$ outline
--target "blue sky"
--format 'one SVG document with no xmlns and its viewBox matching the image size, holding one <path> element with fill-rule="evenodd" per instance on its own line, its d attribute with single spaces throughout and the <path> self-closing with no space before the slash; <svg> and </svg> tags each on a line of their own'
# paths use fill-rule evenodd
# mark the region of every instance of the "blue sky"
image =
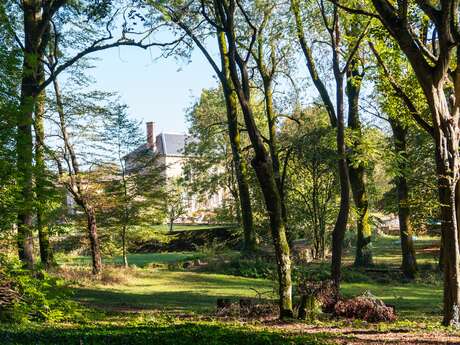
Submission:
<svg viewBox="0 0 460 345">
<path fill-rule="evenodd" d="M 92 63 L 95 67 L 89 72 L 96 82 L 94 86 L 98 89 L 106 91 L 115 91 L 119 93 L 122 101 L 129 106 L 129 112 L 132 117 L 144 121 L 154 121 L 156 125 L 156 132 L 185 132 L 187 127 L 185 116 L 186 111 L 200 95 L 202 89 L 212 87 L 217 84 L 210 66 L 198 50 L 193 52 L 192 62 L 188 63 L 178 61 L 173 58 L 155 60 L 159 53 L 154 47 L 151 51 L 133 47 L 124 47 L 103 51 L 92 56 L 100 59 Z"/>
</svg>

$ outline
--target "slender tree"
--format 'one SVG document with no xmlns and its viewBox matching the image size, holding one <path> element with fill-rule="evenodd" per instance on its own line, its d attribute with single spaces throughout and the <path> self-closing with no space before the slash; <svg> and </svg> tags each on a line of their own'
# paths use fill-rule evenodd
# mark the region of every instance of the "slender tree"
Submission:
<svg viewBox="0 0 460 345">
<path fill-rule="evenodd" d="M 340 286 L 342 259 L 343 241 L 348 221 L 350 202 L 350 196 L 349 171 L 347 162 L 345 140 L 344 80 L 365 33 L 367 29 L 363 29 L 359 35 L 354 35 L 354 43 L 348 51 L 343 62 L 342 59 L 342 30 L 340 24 L 339 8 L 335 3 L 327 7 L 322 0 L 319 4 L 319 15 L 321 16 L 332 51 L 331 61 L 335 84 L 335 107 L 325 83 L 321 78 L 318 71 L 313 53 L 307 42 L 299 0 L 291 0 L 291 8 L 294 16 L 296 33 L 298 40 L 305 58 L 309 73 L 329 116 L 331 126 L 337 130 L 337 150 L 338 158 L 337 162 L 341 192 L 340 207 L 332 236 L 332 251 L 331 276 L 337 286 Z"/>
<path fill-rule="evenodd" d="M 262 190 L 270 222 L 270 227 L 276 255 L 278 276 L 280 318 L 292 317 L 293 313 L 292 306 L 292 288 L 290 251 L 286 236 L 286 224 L 283 217 L 282 200 L 276 181 L 272 159 L 266 148 L 260 130 L 256 124 L 251 102 L 251 88 L 248 69 L 248 63 L 257 35 L 257 29 L 251 22 L 242 4 L 234 0 L 227 1 L 215 0 L 214 9 L 218 20 L 212 24 L 225 34 L 225 39 L 228 50 L 228 62 L 231 79 L 240 104 L 248 133 L 254 152 L 254 156 L 251 162 Z M 236 24 L 237 9 L 248 28 L 252 31 L 249 46 L 242 51 L 238 43 Z"/>
<path fill-rule="evenodd" d="M 238 188 L 238 197 L 240 204 L 242 222 L 244 233 L 244 238 L 243 253 L 248 254 L 253 253 L 255 248 L 255 237 L 251 199 L 248 178 L 248 167 L 242 151 L 242 141 L 240 128 L 238 118 L 238 99 L 230 75 L 229 65 L 227 51 L 228 49 L 225 40 L 225 35 L 223 31 L 215 28 L 209 23 L 207 27 L 203 28 L 204 23 L 209 22 L 214 23 L 216 18 L 212 19 L 206 12 L 206 7 L 204 2 L 198 1 L 185 4 L 181 3 L 175 6 L 161 2 L 149 0 L 153 7 L 162 13 L 186 34 L 200 51 L 209 63 L 219 79 L 222 86 L 226 104 L 228 133 L 231 146 L 234 165 Z M 206 39 L 207 35 L 212 35 L 216 37 L 220 53 L 220 61 L 215 61 L 206 45 Z M 202 20 L 195 20 L 198 13 Z M 203 13 L 201 9 L 205 10 Z"/>
</svg>

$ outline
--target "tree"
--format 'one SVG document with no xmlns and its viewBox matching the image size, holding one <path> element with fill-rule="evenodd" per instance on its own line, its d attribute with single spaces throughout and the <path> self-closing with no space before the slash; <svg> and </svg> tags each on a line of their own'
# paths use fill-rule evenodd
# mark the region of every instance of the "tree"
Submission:
<svg viewBox="0 0 460 345">
<path fill-rule="evenodd" d="M 243 156 L 241 140 L 241 132 L 238 120 L 238 99 L 230 75 L 229 65 L 227 55 L 227 46 L 225 42 L 225 36 L 223 30 L 217 30 L 212 24 L 217 18 L 212 19 L 206 12 L 206 6 L 212 7 L 212 4 L 206 4 L 200 1 L 193 1 L 189 3 L 184 3 L 180 2 L 166 5 L 163 1 L 148 1 L 157 10 L 163 14 L 163 18 L 166 22 L 170 21 L 183 32 L 201 52 L 211 66 L 213 70 L 216 74 L 222 86 L 227 110 L 227 125 L 238 189 L 238 196 L 240 204 L 242 222 L 244 233 L 244 241 L 243 252 L 250 254 L 254 252 L 255 246 L 255 238 L 252 209 L 250 191 L 248 180 L 248 171 L 247 164 Z M 216 62 L 206 45 L 206 38 L 216 36 L 220 54 L 220 61 Z M 205 11 L 201 11 L 202 7 Z"/>
<path fill-rule="evenodd" d="M 303 110 L 301 116 L 297 117 L 300 124 L 287 120 L 282 126 L 283 134 L 281 140 L 291 142 L 292 152 L 288 167 L 289 173 L 286 183 L 287 203 L 289 214 L 290 229 L 301 237 L 310 240 L 313 245 L 312 250 L 314 259 L 324 259 L 330 243 L 329 236 L 335 220 L 337 206 L 335 201 L 338 197 L 337 178 L 334 167 L 336 160 L 336 154 L 334 138 L 335 134 L 329 126 L 327 115 L 322 109 L 313 107 Z"/>
<path fill-rule="evenodd" d="M 350 132 L 348 147 L 350 151 L 347 160 L 349 171 L 349 179 L 356 211 L 357 237 L 355 261 L 355 266 L 368 266 L 372 264 L 372 255 L 370 247 L 372 233 L 369 221 L 369 201 L 365 183 L 366 171 L 366 163 L 363 158 L 362 145 L 364 135 L 359 113 L 359 102 L 361 86 L 364 75 L 364 68 L 360 66 L 360 60 L 355 55 L 350 61 L 350 65 L 346 73 L 347 77 L 346 92 L 348 103 L 348 126 Z M 353 25 L 350 31 L 359 30 L 359 26 Z"/>
<path fill-rule="evenodd" d="M 131 28 L 135 11 L 128 4 L 120 12 L 114 2 L 108 1 L 95 2 L 86 0 L 75 2 L 63 0 L 24 0 L 20 2 L 8 0 L 2 7 L 3 19 L 12 30 L 15 41 L 22 53 L 22 67 L 20 85 L 20 103 L 16 121 L 16 134 L 18 203 L 17 212 L 18 242 L 18 256 L 26 266 L 32 267 L 34 262 L 32 234 L 34 229 L 33 218 L 34 209 L 33 176 L 33 161 L 34 157 L 32 129 L 35 104 L 40 93 L 55 80 L 58 75 L 90 53 L 119 46 L 136 46 L 144 48 L 157 45 L 162 46 L 175 43 L 144 43 L 149 36 L 145 33 L 140 34 Z M 62 62 L 57 55 L 51 64 L 45 58 L 45 51 L 52 40 L 55 48 L 63 48 L 63 41 L 72 49 L 76 47 L 84 47 L 66 60 Z M 117 18 L 121 18 L 122 28 L 120 38 L 114 38 L 113 29 Z M 40 71 L 44 64 L 48 70 L 47 77 Z M 64 36 L 55 30 L 67 30 Z"/>
<path fill-rule="evenodd" d="M 109 228 L 119 230 L 121 239 L 122 253 L 124 266 L 128 267 L 127 251 L 128 233 L 135 226 L 141 225 L 153 216 L 154 211 L 159 209 L 159 205 L 164 195 L 162 190 L 163 182 L 162 171 L 157 162 L 157 158 L 149 144 L 142 144 L 144 140 L 140 130 L 138 122 L 130 119 L 127 110 L 127 106 L 116 103 L 106 110 L 107 115 L 102 118 L 103 125 L 101 137 L 107 150 L 106 156 L 105 175 L 109 177 L 104 180 L 103 186 L 104 192 L 102 196 L 100 211 L 103 225 Z"/>
<path fill-rule="evenodd" d="M 167 184 L 164 203 L 169 225 L 169 231 L 172 232 L 175 221 L 186 214 L 187 208 L 186 192 L 183 186 L 183 182 L 180 178 L 166 181 Z"/>
<path fill-rule="evenodd" d="M 459 152 L 460 125 L 457 120 L 460 107 L 460 86 L 456 81 L 460 73 L 460 67 L 455 65 L 454 53 L 460 43 L 460 37 L 457 31 L 458 23 L 458 3 L 454 1 L 442 1 L 435 5 L 427 2 L 419 2 L 409 16 L 409 4 L 405 2 L 399 3 L 397 7 L 391 6 L 388 2 L 381 0 L 371 0 L 382 24 L 399 45 L 410 63 L 421 87 L 431 113 L 431 126 L 436 148 L 435 152 L 438 178 L 439 182 L 439 198 L 441 206 L 442 232 L 442 245 L 444 252 L 444 325 L 458 325 L 460 321 L 458 310 L 460 303 L 460 250 L 458 236 L 457 194 L 460 194 L 460 188 L 457 187 L 460 175 Z M 424 34 L 426 28 L 433 33 L 433 39 L 429 43 Z M 418 26 L 418 30 L 413 29 L 414 25 Z M 448 100 L 453 96 L 452 103 Z"/>
<path fill-rule="evenodd" d="M 207 90 L 203 90 L 199 100 L 192 107 L 187 116 L 189 124 L 189 135 L 191 139 L 186 142 L 185 153 L 187 157 L 186 164 L 184 168 L 186 176 L 191 176 L 185 182 L 189 191 L 201 198 L 206 198 L 219 192 L 223 187 L 230 192 L 231 198 L 230 207 L 225 210 L 227 221 L 234 222 L 236 221 L 242 225 L 242 214 L 237 181 L 233 160 L 233 156 L 227 128 L 227 111 L 225 98 L 222 87 Z M 248 253 L 244 245 L 243 244 L 242 253 Z M 246 146 L 246 142 L 241 143 Z M 246 160 L 246 156 L 241 158 Z"/>
<path fill-rule="evenodd" d="M 308 44 L 305 32 L 300 4 L 299 0 L 291 0 L 291 7 L 294 17 L 296 34 L 307 64 L 308 71 L 325 107 L 329 117 L 331 126 L 337 130 L 337 160 L 341 194 L 340 208 L 332 235 L 332 249 L 331 276 L 337 286 L 340 286 L 342 259 L 343 241 L 348 221 L 350 202 L 350 196 L 349 171 L 347 161 L 345 139 L 344 80 L 346 74 L 350 75 L 351 68 L 361 41 L 366 33 L 368 24 L 363 29 L 352 31 L 351 42 L 345 43 L 346 53 L 342 55 L 342 28 L 339 7 L 334 3 L 329 6 L 320 1 L 319 10 L 311 16 L 321 16 L 327 41 L 332 50 L 331 63 L 334 77 L 336 102 L 334 107 L 332 99 L 324 81 L 319 74 L 316 62 L 311 48 Z M 359 90 L 355 86 L 348 89 L 359 96 Z M 350 110 L 354 110 L 355 106 L 352 101 Z M 354 103 L 358 104 L 355 96 Z"/>
<path fill-rule="evenodd" d="M 282 199 L 276 181 L 272 158 L 266 148 L 260 129 L 256 124 L 253 109 L 251 105 L 251 84 L 248 69 L 248 63 L 257 34 L 257 30 L 248 17 L 247 12 L 238 1 L 231 0 L 227 1 L 214 1 L 214 10 L 217 21 L 209 21 L 222 35 L 221 56 L 226 58 L 230 77 L 241 107 L 245 123 L 254 153 L 251 163 L 254 169 L 263 194 L 270 223 L 270 228 L 276 256 L 278 276 L 280 318 L 292 317 L 293 313 L 292 306 L 292 295 L 291 264 L 288 244 L 286 234 L 286 223 L 283 217 Z M 249 40 L 249 46 L 244 47 L 239 41 L 242 37 L 238 36 L 239 31 L 235 30 L 237 17 L 242 20 L 237 25 L 245 25 L 252 34 Z"/>
</svg>

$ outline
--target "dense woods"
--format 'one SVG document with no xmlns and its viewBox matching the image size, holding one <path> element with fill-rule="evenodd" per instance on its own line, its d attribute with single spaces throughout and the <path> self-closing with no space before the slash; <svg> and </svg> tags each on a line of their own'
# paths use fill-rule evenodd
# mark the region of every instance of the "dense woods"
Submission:
<svg viewBox="0 0 460 345">
<path fill-rule="evenodd" d="M 85 311 L 67 292 L 73 289 L 78 297 L 85 289 L 122 284 L 121 280 L 151 279 L 146 272 L 205 274 L 263 279 L 274 287 L 268 296 L 254 279 L 233 294 L 216 292 L 217 313 L 213 317 L 234 316 L 232 307 L 248 319 L 269 315 L 282 320 L 335 320 L 347 318 L 394 323 L 400 306 L 372 293 L 384 279 L 388 290 L 406 283 L 429 290 L 438 285 L 442 295 L 430 317 L 443 326 L 457 328 L 460 323 L 460 184 L 460 52 L 459 5 L 458 1 L 312 0 L 271 1 L 221 0 L 160 1 L 154 0 L 8 0 L 0 2 L 0 322 L 64 321 L 90 313 L 92 299 L 84 300 Z M 147 119 L 147 138 L 141 122 L 131 117 L 129 107 L 117 93 L 97 89 L 91 75 L 93 53 L 121 47 L 156 56 L 155 64 L 171 63 L 171 57 L 184 64 L 198 53 L 215 79 L 215 87 L 203 90 L 186 111 L 188 131 L 169 163 L 166 145 L 154 133 L 154 124 Z M 173 254 L 187 259 L 145 262 L 138 258 Z M 366 294 L 360 296 L 348 285 L 358 282 L 369 285 Z M 249 299 L 246 290 L 253 290 L 257 298 Z M 205 298 L 199 291 L 190 300 Z M 277 343 L 291 341 L 282 334 Z M 173 302 L 188 304 L 176 295 Z M 429 299 L 429 293 L 413 299 Z"/>
</svg>

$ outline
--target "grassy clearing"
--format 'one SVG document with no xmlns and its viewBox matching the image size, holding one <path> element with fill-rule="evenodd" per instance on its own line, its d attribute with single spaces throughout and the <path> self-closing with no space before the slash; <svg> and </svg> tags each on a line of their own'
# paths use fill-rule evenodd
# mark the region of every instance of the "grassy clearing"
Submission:
<svg viewBox="0 0 460 345">
<path fill-rule="evenodd" d="M 379 236 L 372 242 L 372 251 L 375 264 L 380 265 L 387 265 L 399 267 L 401 263 L 401 248 L 400 241 L 398 236 Z M 417 261 L 419 265 L 437 265 L 438 258 L 439 238 L 426 236 L 416 237 L 414 242 L 417 255 Z M 354 259 L 351 252 L 347 257 L 348 260 Z"/>
<path fill-rule="evenodd" d="M 107 309 L 154 310 L 163 310 L 187 312 L 202 312 L 214 310 L 217 298 L 228 298 L 236 300 L 241 297 L 257 297 L 254 289 L 261 293 L 270 293 L 273 289 L 271 282 L 263 279 L 255 279 L 215 274 L 209 274 L 179 271 L 171 271 L 164 269 L 140 269 L 133 272 L 128 281 L 109 285 L 99 284 L 74 288 L 75 298 L 85 304 L 98 306 Z"/>
<path fill-rule="evenodd" d="M 75 288 L 76 298 L 83 302 L 113 309 L 120 308 L 127 308 L 152 311 L 159 309 L 198 313 L 215 309 L 216 298 L 228 298 L 236 300 L 242 297 L 253 297 L 257 295 L 254 289 L 268 297 L 274 290 L 274 282 L 269 280 L 245 278 L 235 276 L 178 270 L 172 271 L 164 268 L 154 269 L 148 268 L 157 265 L 170 264 L 200 258 L 206 258 L 204 253 L 190 252 L 181 252 L 177 253 L 164 253 L 134 254 L 129 257 L 131 263 L 144 268 L 135 270 L 124 279 L 110 285 L 97 283 Z M 434 273 L 430 284 L 425 278 L 414 282 L 405 282 L 386 278 L 384 273 L 377 279 L 366 279 L 366 272 L 359 272 L 356 278 L 342 284 L 342 293 L 347 297 L 355 296 L 368 291 L 388 304 L 394 305 L 401 318 L 412 320 L 428 319 L 436 321 L 440 318 L 442 303 L 442 283 Z M 398 238 L 393 236 L 384 236 L 374 242 L 374 259 L 377 266 L 398 268 L 401 259 Z M 437 238 L 421 238 L 416 241 L 419 263 L 435 265 L 437 258 L 435 252 L 426 250 L 436 245 Z M 67 261 L 72 265 L 90 265 L 89 257 L 77 257 Z M 121 263 L 121 258 L 116 257 L 105 262 Z M 349 265 L 352 259 L 352 253 L 348 253 L 346 259 Z"/>
</svg>

